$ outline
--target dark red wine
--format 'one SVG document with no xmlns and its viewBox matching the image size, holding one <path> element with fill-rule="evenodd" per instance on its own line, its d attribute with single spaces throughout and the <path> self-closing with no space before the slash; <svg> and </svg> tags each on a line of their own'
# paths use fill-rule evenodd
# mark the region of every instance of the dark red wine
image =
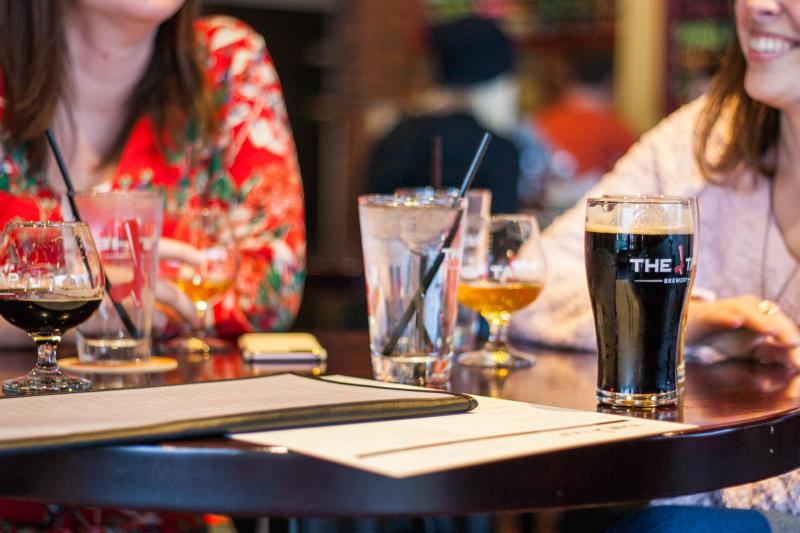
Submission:
<svg viewBox="0 0 800 533">
<path fill-rule="evenodd" d="M 24 330 L 30 334 L 61 334 L 65 331 L 85 321 L 99 306 L 102 301 L 101 297 L 89 299 L 85 298 L 67 299 L 62 298 L 56 299 L 47 293 L 28 291 L 9 291 L 5 290 L 0 298 L 0 314 L 10 323 Z"/>
</svg>

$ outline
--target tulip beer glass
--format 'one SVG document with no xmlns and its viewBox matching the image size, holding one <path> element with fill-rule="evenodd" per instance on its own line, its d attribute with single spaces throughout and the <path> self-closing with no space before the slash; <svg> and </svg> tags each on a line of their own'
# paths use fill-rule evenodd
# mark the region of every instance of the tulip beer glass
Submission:
<svg viewBox="0 0 800 533">
<path fill-rule="evenodd" d="M 56 361 L 56 350 L 65 332 L 83 322 L 100 306 L 104 293 L 104 275 L 88 225 L 80 222 L 21 222 L 7 224 L 0 240 L 0 315 L 13 325 L 26 331 L 39 348 L 36 366 L 27 374 L 4 382 L 3 389 L 7 395 L 28 395 L 79 391 L 89 389 L 91 381 L 63 373 Z"/>
</svg>

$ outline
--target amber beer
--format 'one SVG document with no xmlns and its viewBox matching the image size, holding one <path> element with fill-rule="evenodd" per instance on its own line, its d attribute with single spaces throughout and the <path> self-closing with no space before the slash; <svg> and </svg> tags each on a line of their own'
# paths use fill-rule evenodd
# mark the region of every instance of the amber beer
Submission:
<svg viewBox="0 0 800 533">
<path fill-rule="evenodd" d="M 485 280 L 461 282 L 458 288 L 458 301 L 463 305 L 479 313 L 490 321 L 494 315 L 509 314 L 528 305 L 537 299 L 543 288 L 543 282 L 526 282 L 512 281 L 504 282 Z"/>
<path fill-rule="evenodd" d="M 234 279 L 209 279 L 197 277 L 190 279 L 180 279 L 176 281 L 176 286 L 194 302 L 209 302 L 209 300 L 224 293 L 228 290 L 233 287 Z"/>
<path fill-rule="evenodd" d="M 693 199 L 605 199 L 589 200 L 585 240 L 587 278 L 595 321 L 598 351 L 598 400 L 604 404 L 646 407 L 674 404 L 678 397 L 678 369 L 682 327 L 685 316 L 684 309 L 689 293 L 694 266 L 693 262 L 694 236 Z M 603 206 L 594 212 L 592 202 L 603 202 Z"/>
</svg>

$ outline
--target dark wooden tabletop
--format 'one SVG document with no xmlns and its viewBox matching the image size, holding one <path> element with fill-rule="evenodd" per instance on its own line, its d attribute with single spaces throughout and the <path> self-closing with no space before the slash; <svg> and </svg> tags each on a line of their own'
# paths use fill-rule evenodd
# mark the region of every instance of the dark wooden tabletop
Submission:
<svg viewBox="0 0 800 533">
<path fill-rule="evenodd" d="M 708 367 L 689 366 L 684 397 L 678 408 L 629 414 L 697 424 L 700 429 L 678 435 L 642 439 L 540 455 L 398 480 L 286 452 L 218 438 L 112 446 L 0 456 L 0 496 L 66 504 L 214 512 L 243 515 L 308 516 L 406 514 L 452 514 L 569 507 L 637 501 L 710 490 L 769 477 L 800 467 L 800 377 L 781 368 L 740 363 L 731 363 Z M 529 402 L 595 411 L 595 355 L 537 350 L 538 362 L 533 368 L 500 373 L 455 367 L 451 389 Z M 95 377 L 97 387 L 136 386 L 231 378 L 269 372 L 275 369 L 242 364 L 238 353 L 205 358 L 181 357 L 179 369 L 165 374 Z M 361 330 L 317 333 L 330 355 L 326 373 L 370 377 L 367 334 Z M 0 354 L 0 375 L 4 380 L 29 368 L 35 359 L 32 351 Z"/>
</svg>

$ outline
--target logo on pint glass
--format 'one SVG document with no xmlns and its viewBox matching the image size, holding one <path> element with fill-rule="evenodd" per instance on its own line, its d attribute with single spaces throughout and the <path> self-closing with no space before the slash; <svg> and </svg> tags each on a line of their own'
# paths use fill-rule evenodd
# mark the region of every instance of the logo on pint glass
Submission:
<svg viewBox="0 0 800 533">
<path fill-rule="evenodd" d="M 673 263 L 673 258 L 630 258 L 629 262 L 635 274 L 663 274 L 668 275 L 665 277 L 650 277 L 634 279 L 633 282 L 662 283 L 672 284 L 688 282 L 691 269 L 692 257 L 685 257 L 683 245 L 679 245 L 678 249 L 679 255 L 679 259 L 677 263 Z M 676 274 L 679 276 L 670 276 Z"/>
</svg>

